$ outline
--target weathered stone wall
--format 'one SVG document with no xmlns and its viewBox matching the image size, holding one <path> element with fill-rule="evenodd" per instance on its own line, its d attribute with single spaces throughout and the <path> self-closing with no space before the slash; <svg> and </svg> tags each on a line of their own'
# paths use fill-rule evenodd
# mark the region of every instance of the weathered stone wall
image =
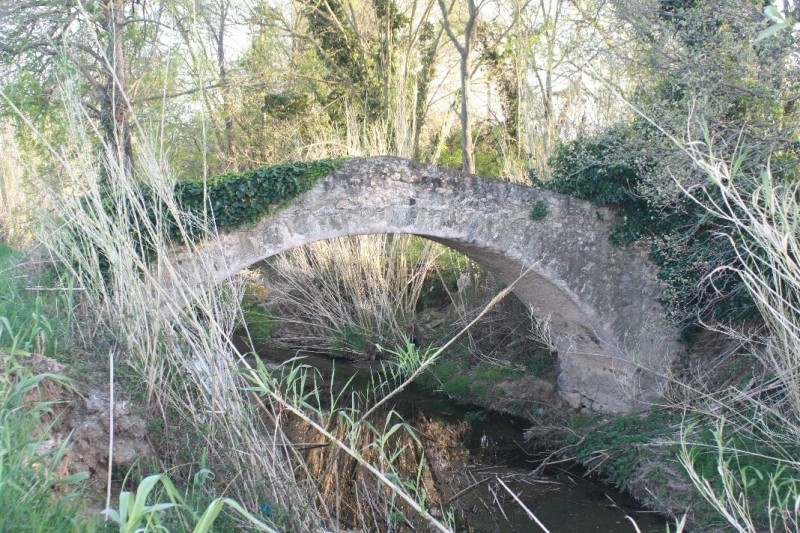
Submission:
<svg viewBox="0 0 800 533">
<path fill-rule="evenodd" d="M 658 398 L 664 374 L 680 348 L 675 330 L 668 324 L 658 300 L 662 290 L 644 247 L 613 247 L 608 240 L 613 213 L 585 202 L 545 191 L 464 174 L 396 158 L 381 157 L 350 161 L 286 208 L 252 226 L 221 235 L 219 243 L 207 244 L 204 253 L 213 258 L 213 284 L 256 262 L 289 249 L 320 240 L 349 235 L 392 233 L 413 234 L 435 240 L 462 252 L 488 268 L 499 279 L 507 283 L 516 282 L 514 293 L 538 315 L 550 318 L 553 337 L 559 352 L 560 373 L 558 383 L 561 393 L 573 406 L 615 412 L 639 408 Z M 546 203 L 547 215 L 539 221 L 530 220 L 529 213 L 536 200 Z M 191 268 L 192 258 L 183 253 L 186 268 Z"/>
</svg>

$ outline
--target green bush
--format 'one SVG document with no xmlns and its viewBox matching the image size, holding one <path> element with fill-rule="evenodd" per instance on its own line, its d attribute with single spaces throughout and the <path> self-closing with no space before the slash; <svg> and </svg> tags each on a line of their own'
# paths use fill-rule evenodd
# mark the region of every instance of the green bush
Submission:
<svg viewBox="0 0 800 533">
<path fill-rule="evenodd" d="M 535 377 L 547 380 L 555 380 L 558 372 L 557 352 L 543 349 L 536 353 L 532 354 L 525 358 L 523 363 L 527 371 Z"/>
<path fill-rule="evenodd" d="M 463 370 L 451 361 L 446 359 L 441 359 L 432 365 L 426 375 L 431 377 L 434 382 L 439 382 L 443 383 L 459 374 Z"/>
<path fill-rule="evenodd" d="M 471 393 L 473 384 L 471 379 L 469 377 L 461 375 L 453 376 L 442 384 L 442 391 L 449 396 L 458 397 L 463 397 Z"/>
<path fill-rule="evenodd" d="M 246 297 L 242 300 L 242 309 L 245 324 L 250 335 L 254 340 L 260 340 L 269 339 L 272 335 L 275 326 L 276 320 L 262 302 Z"/>
<path fill-rule="evenodd" d="M 585 464 L 590 464 L 596 453 L 601 452 L 607 457 L 603 464 L 603 470 L 617 486 L 623 488 L 632 474 L 636 472 L 635 466 L 641 455 L 646 452 L 644 446 L 658 439 L 671 435 L 673 431 L 670 417 L 665 416 L 665 413 L 652 410 L 648 417 L 636 413 L 620 415 L 610 421 L 598 423 L 586 418 L 587 425 L 576 432 L 584 437 L 575 446 L 576 459 Z"/>
<path fill-rule="evenodd" d="M 493 178 L 500 178 L 503 173 L 503 165 L 504 157 L 501 142 L 502 128 L 494 127 L 487 133 L 482 133 L 477 129 L 473 131 L 473 138 L 475 142 L 474 157 L 476 175 Z M 451 136 L 447 141 L 437 162 L 439 165 L 456 170 L 461 170 L 463 153 L 461 145 L 460 131 Z"/>
<path fill-rule="evenodd" d="M 488 410 L 472 411 L 467 411 L 464 415 L 464 420 L 472 424 L 475 423 L 481 423 L 485 422 Z"/>
<path fill-rule="evenodd" d="M 624 244 L 655 233 L 662 215 L 660 211 L 654 208 L 638 190 L 643 174 L 652 166 L 646 163 L 638 166 L 619 158 L 617 154 L 620 146 L 625 144 L 628 136 L 636 134 L 633 128 L 615 127 L 595 137 L 581 137 L 571 142 L 559 145 L 550 161 L 553 179 L 541 185 L 550 190 L 586 200 L 598 206 L 612 206 L 619 210 L 620 220 L 613 228 L 612 241 L 618 244 Z"/>
<path fill-rule="evenodd" d="M 501 365 L 497 364 L 482 362 L 475 367 L 474 372 L 474 377 L 476 381 L 483 384 L 492 385 L 496 384 L 498 382 L 513 376 L 516 370 L 515 366 L 510 364 L 505 364 Z"/>
<path fill-rule="evenodd" d="M 445 358 L 436 362 L 422 377 L 420 381 L 422 385 L 435 390 L 439 390 L 456 399 L 481 403 L 491 396 L 500 397 L 506 394 L 505 390 L 497 386 L 500 382 L 513 377 L 518 368 L 512 364 L 500 365 L 486 362 L 482 362 L 470 368 L 465 364 L 461 364 Z"/>
<path fill-rule="evenodd" d="M 547 205 L 543 200 L 537 200 L 534 204 L 529 214 L 529 218 L 534 221 L 541 220 L 545 218 L 548 212 Z"/>
<path fill-rule="evenodd" d="M 440 359 L 430 367 L 428 371 L 423 375 L 420 381 L 425 386 L 435 390 L 441 388 L 442 392 L 452 397 L 465 397 L 470 394 L 471 390 L 472 381 L 467 375 L 467 370 L 449 359 Z"/>
<path fill-rule="evenodd" d="M 733 269 L 714 269 L 738 265 L 738 254 L 725 236 L 730 229 L 721 221 L 713 218 L 687 198 L 677 199 L 669 205 L 656 205 L 642 189 L 646 174 L 656 167 L 656 161 L 641 155 L 634 162 L 623 156 L 627 145 L 634 144 L 645 125 L 635 124 L 612 128 L 594 137 L 578 139 L 560 146 L 550 162 L 554 178 L 546 183 L 536 183 L 541 187 L 587 200 L 598 206 L 614 207 L 618 216 L 612 228 L 611 241 L 620 246 L 645 238 L 651 242 L 651 258 L 659 269 L 659 277 L 668 284 L 663 299 L 675 320 L 687 328 L 694 326 L 698 319 L 741 322 L 757 316 L 757 311 L 745 287 Z M 714 271 L 713 283 L 707 283 L 707 277 Z"/>
</svg>

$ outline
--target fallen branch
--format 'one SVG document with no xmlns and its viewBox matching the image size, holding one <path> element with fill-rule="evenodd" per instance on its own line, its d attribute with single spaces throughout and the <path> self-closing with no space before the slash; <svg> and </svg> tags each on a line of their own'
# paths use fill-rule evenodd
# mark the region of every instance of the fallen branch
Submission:
<svg viewBox="0 0 800 533">
<path fill-rule="evenodd" d="M 546 533 L 550 533 L 550 532 L 527 506 L 524 505 L 524 504 L 512 490 L 498 477 L 497 480 L 503 487 L 514 499 L 522 508 L 535 523 Z"/>
<path fill-rule="evenodd" d="M 463 489 L 451 497 L 446 501 L 446 504 L 450 504 L 454 500 L 492 478 L 486 477 L 469 485 L 469 486 Z"/>
</svg>

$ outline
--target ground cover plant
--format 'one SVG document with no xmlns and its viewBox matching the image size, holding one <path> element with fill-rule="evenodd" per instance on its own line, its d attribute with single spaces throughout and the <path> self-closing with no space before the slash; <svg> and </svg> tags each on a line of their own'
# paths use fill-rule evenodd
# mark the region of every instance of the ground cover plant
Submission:
<svg viewBox="0 0 800 533">
<path fill-rule="evenodd" d="M 30 370 L 16 362 L 16 357 L 2 353 L 2 376 L 0 380 L 0 489 L 0 506 L 3 510 L 3 529 L 7 531 L 55 531 L 76 532 L 90 530 L 98 524 L 98 517 L 89 516 L 86 510 L 86 493 L 83 484 L 88 474 L 67 475 L 63 470 L 62 462 L 70 444 L 69 440 L 55 443 L 50 432 L 50 426 L 59 422 L 52 417 L 54 406 L 44 398 L 40 398 L 40 386 L 44 381 L 66 387 L 68 380 L 64 376 L 39 374 L 34 376 Z M 17 355 L 23 362 L 25 356 Z"/>
<path fill-rule="evenodd" d="M 69 439 L 57 440 L 52 427 L 60 423 L 59 416 L 62 406 L 52 392 L 71 387 L 71 382 L 66 376 L 35 372 L 31 364 L 32 359 L 41 358 L 44 349 L 52 356 L 57 346 L 52 337 L 56 334 L 41 297 L 26 294 L 25 284 L 32 279 L 11 266 L 20 264 L 23 254 L 0 243 L 0 507 L 3 511 L 3 529 L 9 531 L 84 531 L 97 525 L 97 518 L 86 514 L 85 474 L 68 474 L 63 464 L 70 445 Z"/>
</svg>

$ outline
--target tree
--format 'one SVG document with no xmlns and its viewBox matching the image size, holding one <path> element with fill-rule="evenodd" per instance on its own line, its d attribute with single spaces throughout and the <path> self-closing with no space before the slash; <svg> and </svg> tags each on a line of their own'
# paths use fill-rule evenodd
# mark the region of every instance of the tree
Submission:
<svg viewBox="0 0 800 533">
<path fill-rule="evenodd" d="M 522 4 L 515 3 L 510 6 L 501 2 L 493 2 L 492 7 L 493 15 L 490 20 L 483 20 L 480 15 L 490 4 L 490 0 L 467 0 L 466 11 L 461 31 L 455 29 L 454 18 L 457 14 L 454 10 L 455 1 L 448 6 L 441 0 L 437 0 L 442 16 L 442 25 L 459 56 L 460 104 L 459 117 L 461 128 L 462 170 L 475 173 L 475 160 L 473 132 L 472 79 L 487 59 L 498 58 L 497 48 L 506 46 L 505 42 L 508 35 L 516 25 L 521 11 L 525 9 L 531 0 L 525 0 Z M 503 90 L 503 79 L 497 80 Z M 495 61 L 493 66 L 496 68 L 501 64 Z M 478 34 L 479 30 L 483 32 L 482 39 Z M 480 49 L 480 53 L 474 53 Z"/>
<path fill-rule="evenodd" d="M 378 0 L 374 2 L 355 2 L 343 0 L 324 0 L 320 2 L 301 0 L 299 9 L 308 26 L 308 33 L 318 58 L 324 68 L 324 76 L 329 88 L 322 97 L 322 104 L 327 108 L 332 119 L 343 125 L 347 120 L 347 110 L 355 115 L 355 120 L 366 128 L 383 123 L 385 132 L 391 136 L 386 143 L 392 153 L 398 153 L 396 105 L 396 91 L 403 92 L 408 80 L 398 57 L 403 39 L 408 39 L 413 30 L 410 18 L 401 11 L 394 0 Z"/>
<path fill-rule="evenodd" d="M 748 0 L 722 0 L 712 5 L 685 0 L 662 0 L 646 9 L 634 1 L 618 0 L 618 12 L 633 30 L 638 44 L 638 52 L 620 60 L 631 62 L 641 78 L 636 91 L 631 94 L 632 103 L 654 122 L 676 138 L 703 139 L 706 124 L 718 156 L 733 160 L 738 146 L 747 146 L 750 153 L 747 163 L 758 169 L 770 160 L 775 175 L 788 176 L 797 172 L 800 162 L 797 140 L 800 136 L 800 67 L 797 62 L 795 48 L 772 40 L 757 42 L 758 31 L 766 26 L 759 4 Z M 669 205 L 682 195 L 677 182 L 688 188 L 704 180 L 703 173 L 686 171 L 692 167 L 685 154 L 663 135 L 651 131 L 647 145 L 631 139 L 632 145 L 623 149 L 627 156 L 652 159 L 656 164 L 646 178 L 641 191 L 661 205 Z"/>
<path fill-rule="evenodd" d="M 175 29 L 182 41 L 181 50 L 185 53 L 184 68 L 192 82 L 190 86 L 179 92 L 180 96 L 195 104 L 201 104 L 203 112 L 193 111 L 187 123 L 178 122 L 185 129 L 179 133 L 184 143 L 187 139 L 202 147 L 200 152 L 188 146 L 183 147 L 188 157 L 185 164 L 195 168 L 197 161 L 202 160 L 204 170 L 210 165 L 215 173 L 238 169 L 239 165 L 236 155 L 236 136 L 234 118 L 237 87 L 250 83 L 237 75 L 235 63 L 230 56 L 230 40 L 235 33 L 242 33 L 244 15 L 240 5 L 234 0 L 175 0 L 169 3 L 168 10 Z M 194 137 L 196 127 L 206 122 L 211 123 L 211 128 L 200 127 L 200 140 Z M 179 132 L 170 132 L 175 136 Z M 195 164 L 189 163 L 192 158 Z"/>
<path fill-rule="evenodd" d="M 0 41 L 0 60 L 3 66 L 2 81 L 7 83 L 23 72 L 38 73 L 41 86 L 52 86 L 56 81 L 53 75 L 63 61 L 68 61 L 80 74 L 92 94 L 91 103 L 87 106 L 99 120 L 106 143 L 120 155 L 129 171 L 133 168 L 133 151 L 130 128 L 130 106 L 126 98 L 129 72 L 124 41 L 128 26 L 146 20 L 146 15 L 136 12 L 136 4 L 128 0 L 105 0 L 83 4 L 69 1 L 65 3 L 57 0 L 23 0 L 0 4 L 0 23 L 4 36 Z"/>
<path fill-rule="evenodd" d="M 560 142 L 567 142 L 579 136 L 596 132 L 628 115 L 607 87 L 625 85 L 628 80 L 628 72 L 613 55 L 618 48 L 631 49 L 627 31 L 616 16 L 608 3 L 602 0 L 534 0 L 523 9 L 513 35 L 514 47 L 507 60 L 518 81 L 515 88 L 509 78 L 505 84 L 517 90 L 519 155 L 527 157 L 530 170 L 541 180 L 548 180 L 551 174 L 548 162 Z M 598 83 L 597 76 L 604 77 L 604 83 Z"/>
<path fill-rule="evenodd" d="M 422 132 L 430 107 L 429 96 L 431 85 L 436 69 L 441 39 L 444 29 L 442 25 L 436 25 L 427 21 L 422 24 L 419 34 L 419 46 L 422 52 L 420 57 L 418 75 L 415 90 L 416 94 L 414 100 L 413 143 L 413 157 L 417 160 L 423 159 L 423 153 L 421 145 Z"/>
<path fill-rule="evenodd" d="M 614 236 L 623 242 L 646 237 L 653 245 L 651 253 L 667 286 L 663 300 L 671 305 L 676 319 L 689 324 L 752 320 L 756 309 L 737 272 L 743 269 L 742 258 L 760 250 L 759 244 L 742 241 L 724 217 L 714 218 L 687 198 L 686 191 L 723 202 L 709 186 L 708 176 L 690 154 L 702 142 L 717 161 L 737 161 L 733 175 L 758 175 L 767 167 L 776 183 L 795 183 L 800 169 L 800 114 L 795 103 L 800 99 L 800 71 L 794 47 L 773 41 L 756 42 L 759 31 L 766 26 L 759 7 L 748 0 L 723 0 L 711 6 L 689 0 L 665 1 L 646 6 L 636 2 L 619 1 L 618 9 L 635 33 L 635 52 L 619 59 L 631 62 L 640 80 L 627 99 L 641 113 L 593 136 L 579 139 L 558 150 L 552 162 L 556 172 L 552 183 L 559 191 L 575 194 L 599 204 L 614 204 L 623 216 Z"/>
<path fill-rule="evenodd" d="M 81 2 L 70 0 L 21 0 L 0 4 L 0 82 L 5 86 L 24 80 L 33 80 L 43 94 L 53 94 L 66 71 L 78 74 L 84 107 L 98 120 L 105 144 L 118 153 L 129 172 L 134 168 L 134 151 L 131 132 L 133 106 L 136 100 L 145 102 L 154 100 L 152 93 L 139 97 L 146 75 L 161 68 L 160 55 L 164 49 L 160 37 L 169 24 L 164 21 L 166 0 L 146 2 L 131 0 L 98 0 Z M 154 91 L 163 96 L 163 85 Z"/>
<path fill-rule="evenodd" d="M 470 103 L 471 98 L 471 85 L 474 68 L 472 63 L 475 35 L 480 10 L 485 6 L 488 0 L 482 0 L 478 3 L 474 0 L 467 0 L 467 17 L 464 25 L 463 34 L 461 40 L 456 34 L 451 19 L 451 14 L 453 3 L 448 7 L 443 0 L 437 0 L 442 14 L 443 26 L 451 42 L 458 52 L 460 69 L 460 97 L 461 103 L 459 116 L 461 124 L 462 170 L 471 173 L 475 173 L 475 163 L 472 134 L 472 119 Z"/>
<path fill-rule="evenodd" d="M 425 119 L 430 109 L 430 94 L 438 63 L 442 30 L 430 15 L 436 8 L 435 0 L 415 0 L 399 4 L 393 1 L 361 2 L 353 0 L 328 0 L 321 2 L 298 0 L 286 9 L 274 9 L 265 2 L 253 6 L 249 23 L 253 38 L 247 51 L 230 66 L 236 74 L 233 103 L 234 128 L 237 138 L 235 150 L 251 163 L 332 155 L 392 154 L 407 157 L 424 157 L 429 151 L 425 145 L 430 128 Z"/>
<path fill-rule="evenodd" d="M 227 57 L 226 41 L 229 19 L 232 8 L 232 0 L 218 0 L 202 13 L 206 27 L 215 45 L 218 83 L 223 87 L 229 84 L 229 67 Z M 229 90 L 222 90 L 222 107 L 224 115 L 223 122 L 223 130 L 220 143 L 224 150 L 229 151 L 233 148 L 233 122 L 230 112 Z"/>
<path fill-rule="evenodd" d="M 127 98 L 127 82 L 128 70 L 126 66 L 126 57 L 122 33 L 126 21 L 124 14 L 127 0 L 106 0 L 102 6 L 101 27 L 106 36 L 106 47 L 104 81 L 97 91 L 99 103 L 99 118 L 107 141 L 122 158 L 127 171 L 133 173 L 133 152 L 129 119 L 130 107 Z"/>
</svg>

